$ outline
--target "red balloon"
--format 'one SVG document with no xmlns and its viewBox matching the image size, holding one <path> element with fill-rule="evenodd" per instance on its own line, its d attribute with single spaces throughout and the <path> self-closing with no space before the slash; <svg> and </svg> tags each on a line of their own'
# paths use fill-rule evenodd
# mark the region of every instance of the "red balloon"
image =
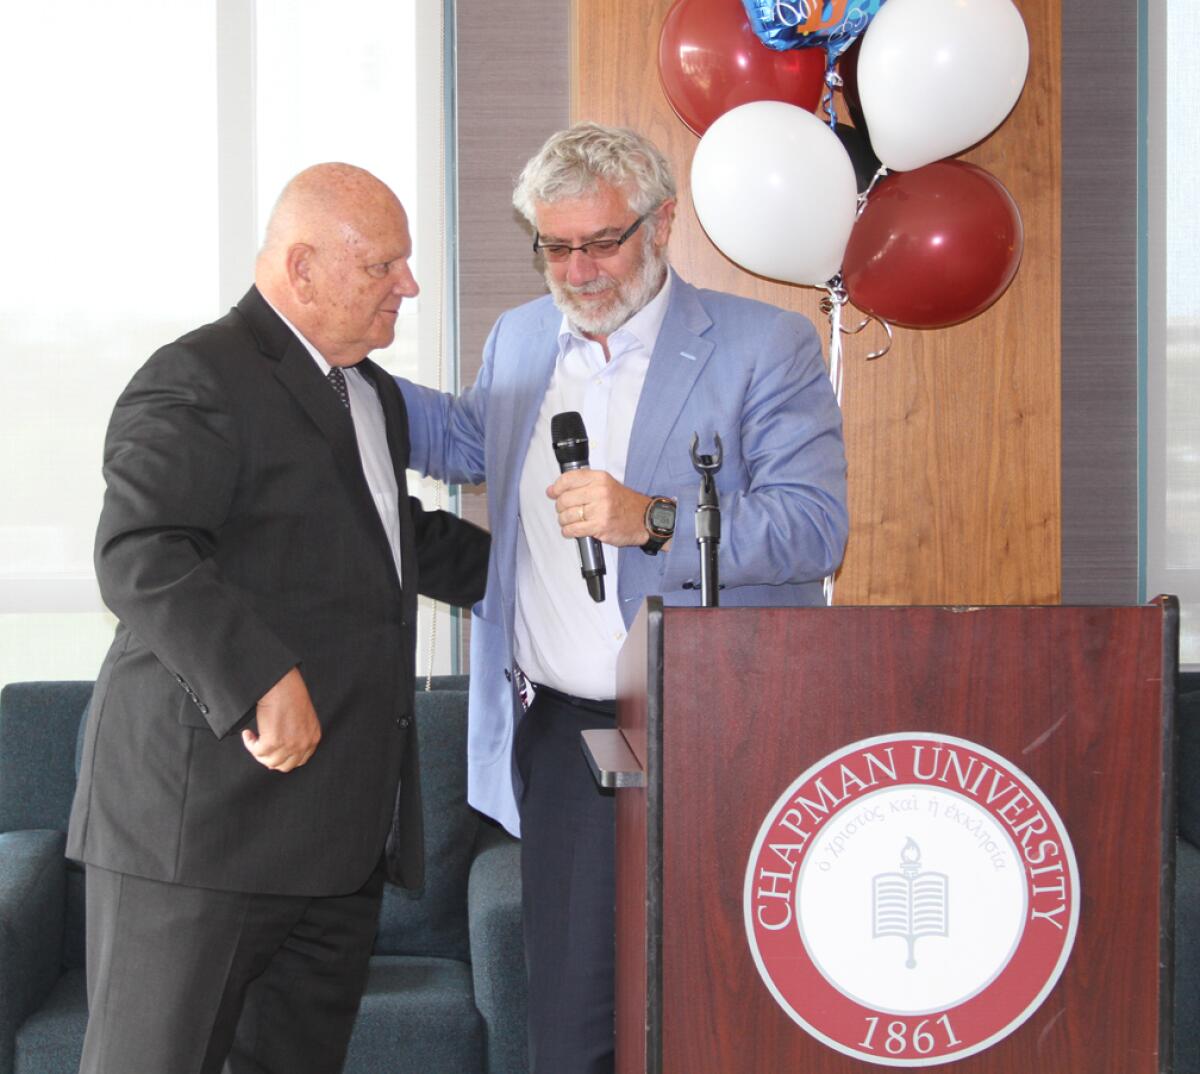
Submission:
<svg viewBox="0 0 1200 1074">
<path fill-rule="evenodd" d="M 1007 288 L 1019 266 L 1023 248 L 1023 228 L 1018 207 L 1006 188 L 989 172 L 965 161 L 938 161 L 909 172 L 893 173 L 877 184 L 852 231 L 843 260 L 843 278 L 849 298 L 860 309 L 897 325 L 918 328 L 945 327 L 974 317 L 993 303 Z"/>
<path fill-rule="evenodd" d="M 679 118 L 697 135 L 702 135 L 717 117 L 739 105 L 760 100 L 784 101 L 812 112 L 819 103 L 823 90 L 826 58 L 824 49 L 773 50 L 761 43 L 753 31 L 741 0 L 677 0 L 664 18 L 659 45 L 659 73 L 666 97 Z"/>
</svg>

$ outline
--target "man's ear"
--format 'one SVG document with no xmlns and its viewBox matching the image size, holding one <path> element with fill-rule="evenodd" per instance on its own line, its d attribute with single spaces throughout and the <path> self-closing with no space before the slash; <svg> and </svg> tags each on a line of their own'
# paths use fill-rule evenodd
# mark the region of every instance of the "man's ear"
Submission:
<svg viewBox="0 0 1200 1074">
<path fill-rule="evenodd" d="M 296 243 L 288 248 L 285 262 L 288 281 L 295 296 L 301 303 L 310 303 L 316 295 L 315 283 L 313 279 L 313 247 L 305 243 Z"/>
<path fill-rule="evenodd" d="M 663 202 L 655 214 L 655 225 L 654 240 L 655 246 L 661 250 L 667 246 L 675 216 L 677 202 L 675 198 L 670 198 Z"/>
</svg>

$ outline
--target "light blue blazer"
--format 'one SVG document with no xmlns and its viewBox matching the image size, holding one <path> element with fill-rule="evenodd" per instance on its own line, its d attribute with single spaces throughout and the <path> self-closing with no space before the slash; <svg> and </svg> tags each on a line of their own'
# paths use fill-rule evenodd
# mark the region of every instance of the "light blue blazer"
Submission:
<svg viewBox="0 0 1200 1074">
<path fill-rule="evenodd" d="M 722 605 L 814 605 L 822 602 L 821 580 L 841 562 L 847 534 L 846 469 L 839 412 L 813 325 L 803 316 L 743 298 L 694 288 L 676 277 L 636 412 L 629 445 L 625 484 L 641 492 L 678 500 L 677 528 L 670 550 L 651 557 L 635 547 L 620 549 L 618 598 L 627 627 L 648 595 L 661 594 L 666 604 L 699 605 L 699 569 L 694 520 L 700 484 L 689 453 L 693 434 L 699 433 L 701 451 L 710 451 L 719 433 L 725 457 L 717 479 L 722 517 L 719 569 Z M 408 408 L 412 469 L 452 483 L 486 483 L 492 543 L 486 597 L 472 610 L 468 800 L 519 835 L 511 746 L 520 708 L 512 675 L 519 481 L 534 425 L 555 365 L 561 315 L 547 295 L 502 315 L 488 336 L 478 381 L 457 398 L 399 379 Z"/>
</svg>

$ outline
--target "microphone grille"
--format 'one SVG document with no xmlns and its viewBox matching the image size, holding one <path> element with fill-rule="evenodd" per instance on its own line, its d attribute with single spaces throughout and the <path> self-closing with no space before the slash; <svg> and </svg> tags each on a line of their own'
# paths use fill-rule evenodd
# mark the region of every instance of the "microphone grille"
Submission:
<svg viewBox="0 0 1200 1074">
<path fill-rule="evenodd" d="M 577 411 L 558 413 L 552 417 L 551 424 L 552 447 L 559 465 L 563 467 L 574 467 L 587 464 L 589 447 L 586 431 L 582 417 Z"/>
<path fill-rule="evenodd" d="M 551 435 L 554 443 L 565 441 L 586 440 L 587 435 L 583 420 L 578 411 L 556 413 L 551 419 Z"/>
</svg>

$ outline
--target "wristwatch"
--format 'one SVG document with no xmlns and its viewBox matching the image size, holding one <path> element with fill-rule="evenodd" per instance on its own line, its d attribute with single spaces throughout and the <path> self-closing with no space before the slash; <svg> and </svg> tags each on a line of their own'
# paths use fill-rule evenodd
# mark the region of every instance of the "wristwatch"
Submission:
<svg viewBox="0 0 1200 1074">
<path fill-rule="evenodd" d="M 673 536 L 676 522 L 676 504 L 674 500 L 664 497 L 653 497 L 646 509 L 644 517 L 644 524 L 651 536 L 641 547 L 642 551 L 650 555 L 656 555 Z"/>
</svg>

